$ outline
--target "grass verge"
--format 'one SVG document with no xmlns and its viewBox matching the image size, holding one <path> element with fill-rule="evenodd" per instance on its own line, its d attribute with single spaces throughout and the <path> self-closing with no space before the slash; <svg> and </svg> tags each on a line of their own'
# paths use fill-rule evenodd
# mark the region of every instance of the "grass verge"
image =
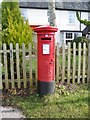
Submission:
<svg viewBox="0 0 90 120">
<path fill-rule="evenodd" d="M 56 84 L 56 89 L 54 94 L 45 96 L 44 97 L 40 97 L 37 93 L 33 93 L 32 95 L 24 97 L 18 96 L 12 96 L 8 98 L 3 100 L 3 104 L 16 106 L 16 107 L 21 109 L 26 117 L 29 118 L 88 118 L 89 113 L 88 104 L 88 85 L 62 85 L 58 84 L 57 86 Z"/>
</svg>

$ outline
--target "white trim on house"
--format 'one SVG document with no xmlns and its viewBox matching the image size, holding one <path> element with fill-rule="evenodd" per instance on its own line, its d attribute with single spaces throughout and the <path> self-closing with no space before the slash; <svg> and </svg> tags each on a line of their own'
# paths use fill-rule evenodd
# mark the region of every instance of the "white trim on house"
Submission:
<svg viewBox="0 0 90 120">
<path fill-rule="evenodd" d="M 61 48 L 63 42 L 64 44 L 65 42 L 65 46 L 67 49 L 67 44 L 68 42 L 72 42 L 74 38 L 75 39 L 77 37 L 83 36 L 82 35 L 82 31 L 70 31 L 66 30 L 68 31 L 60 31 L 61 39 L 62 39 L 62 43 L 60 45 Z M 66 38 L 66 34 L 68 33 L 68 34 L 72 34 L 71 38 Z"/>
</svg>

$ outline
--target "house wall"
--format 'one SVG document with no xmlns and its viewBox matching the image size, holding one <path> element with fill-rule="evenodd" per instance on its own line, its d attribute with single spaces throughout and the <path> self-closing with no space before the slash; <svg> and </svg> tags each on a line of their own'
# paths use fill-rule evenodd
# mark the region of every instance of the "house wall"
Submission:
<svg viewBox="0 0 90 120">
<path fill-rule="evenodd" d="M 82 20 L 87 19 L 88 21 L 88 14 L 90 13 L 86 12 L 82 12 L 81 14 L 81 18 Z M 81 24 L 81 32 L 86 26 L 83 24 Z"/>
<path fill-rule="evenodd" d="M 69 12 L 71 11 L 62 10 L 56 10 L 56 24 L 58 28 L 58 32 L 56 34 L 56 42 L 59 42 L 60 44 L 61 45 L 64 38 L 62 34 L 63 33 L 60 33 L 61 30 L 65 30 L 78 31 L 82 31 L 85 27 L 85 25 L 81 24 L 80 26 L 80 22 L 77 20 L 76 13 L 75 11 L 72 11 L 75 15 L 75 22 L 73 23 L 69 23 Z M 49 25 L 48 19 L 48 15 L 47 13 L 48 9 L 29 9 L 29 7 L 26 11 L 27 17 L 29 21 L 29 24 L 32 25 Z M 81 12 L 81 19 L 88 19 L 88 14 L 90 13 L 86 12 Z"/>
<path fill-rule="evenodd" d="M 68 15 L 68 11 L 58 11 L 60 10 L 56 11 L 56 20 L 57 26 L 58 26 L 60 30 L 79 30 L 79 23 L 76 17 L 75 18 L 75 23 L 70 24 L 68 18 L 69 20 Z"/>
<path fill-rule="evenodd" d="M 41 25 L 50 24 L 48 23 L 47 14 L 47 10 L 37 9 L 27 9 L 27 15 L 29 22 L 30 25 Z"/>
<path fill-rule="evenodd" d="M 61 30 L 80 30 L 80 24 L 75 15 L 75 23 L 70 24 L 69 22 L 68 13 L 69 15 L 68 11 L 61 11 L 57 10 L 56 13 L 56 22 L 59 30 L 58 31 L 56 34 L 57 40 L 60 44 L 61 46 L 63 41 L 64 43 L 65 41 L 64 37 L 65 38 L 64 34 L 60 33 Z"/>
</svg>

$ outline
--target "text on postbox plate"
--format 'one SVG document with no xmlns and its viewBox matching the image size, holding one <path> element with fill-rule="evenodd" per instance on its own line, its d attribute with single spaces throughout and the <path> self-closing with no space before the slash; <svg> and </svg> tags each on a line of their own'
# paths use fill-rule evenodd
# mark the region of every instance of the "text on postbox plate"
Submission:
<svg viewBox="0 0 90 120">
<path fill-rule="evenodd" d="M 50 54 L 50 45 L 48 44 L 43 44 L 43 54 Z"/>
</svg>

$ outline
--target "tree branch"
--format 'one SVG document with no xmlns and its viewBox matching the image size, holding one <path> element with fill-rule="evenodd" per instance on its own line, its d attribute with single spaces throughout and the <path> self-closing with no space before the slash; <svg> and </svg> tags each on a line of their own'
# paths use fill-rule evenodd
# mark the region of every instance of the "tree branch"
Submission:
<svg viewBox="0 0 90 120">
<path fill-rule="evenodd" d="M 87 26 L 90 26 L 90 21 L 86 20 L 87 19 L 83 20 L 81 19 L 78 12 L 76 12 L 77 19 L 81 22 L 79 23 L 81 23 Z"/>
</svg>

